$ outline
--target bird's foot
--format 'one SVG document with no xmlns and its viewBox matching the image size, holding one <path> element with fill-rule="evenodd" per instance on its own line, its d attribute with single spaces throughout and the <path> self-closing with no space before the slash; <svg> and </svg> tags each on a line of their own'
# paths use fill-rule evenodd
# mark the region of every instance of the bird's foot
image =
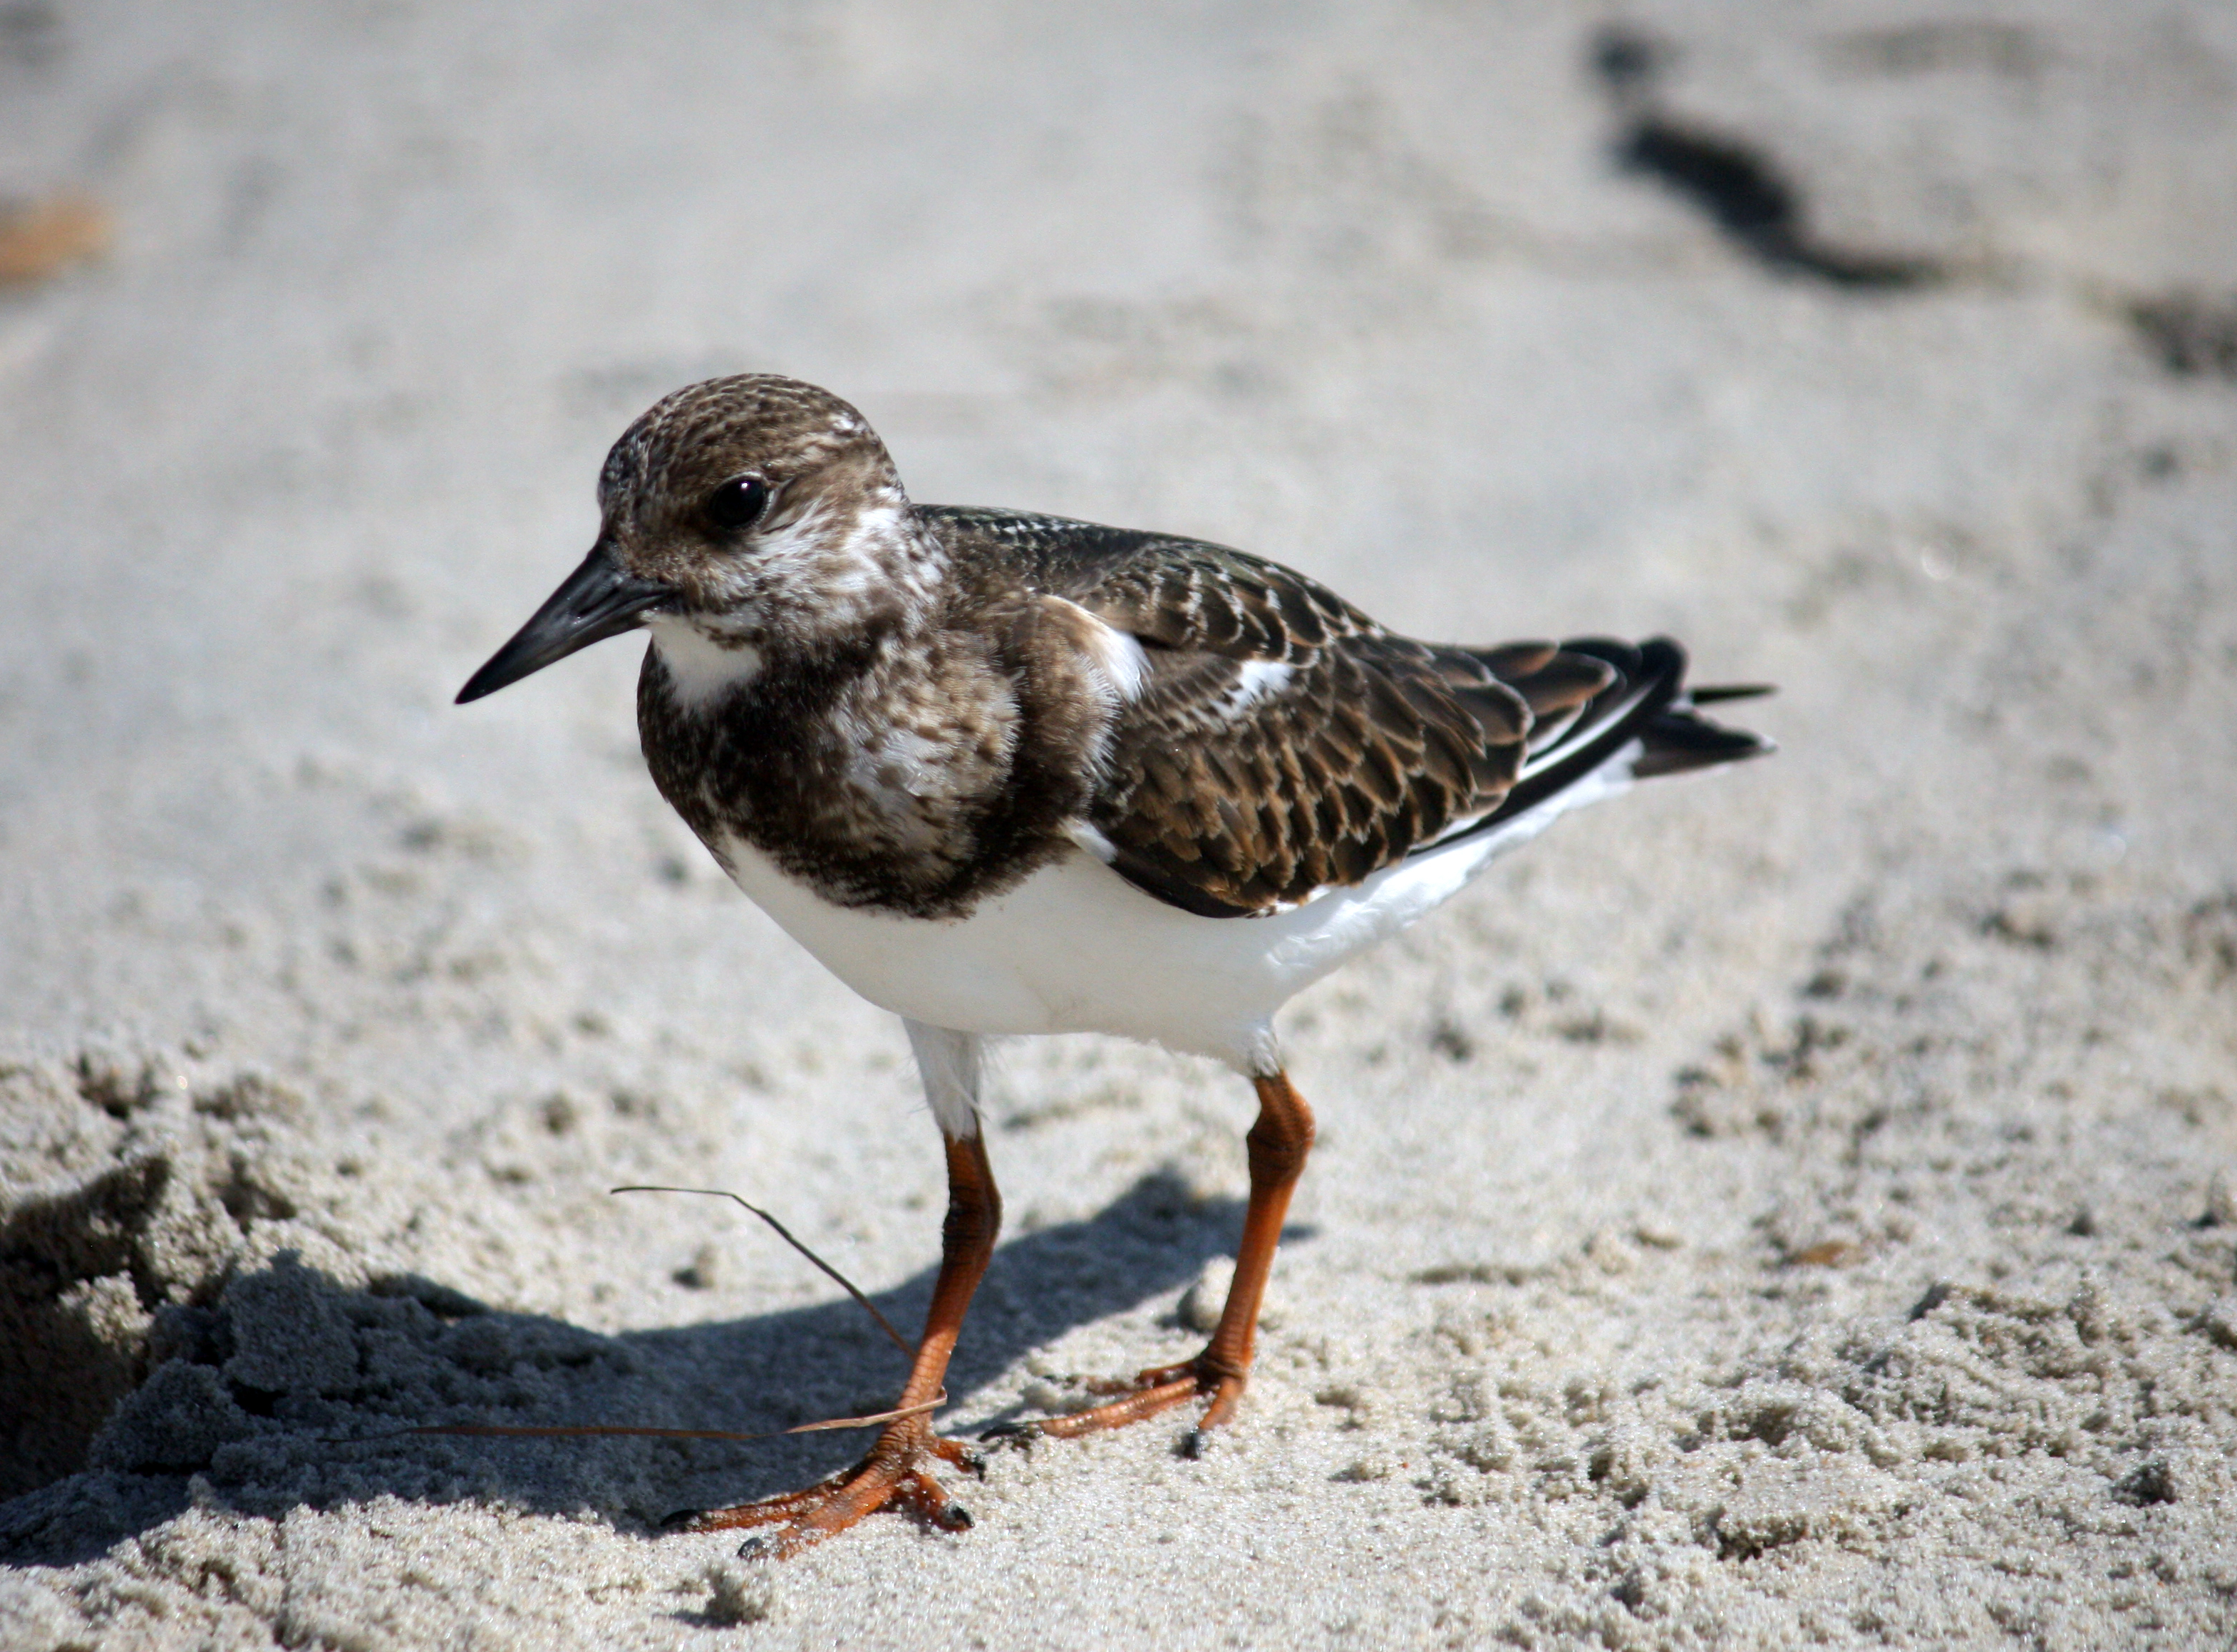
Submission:
<svg viewBox="0 0 2237 1652">
<path fill-rule="evenodd" d="M 861 1462 L 803 1490 L 729 1508 L 675 1514 L 662 1523 L 670 1531 L 701 1532 L 752 1528 L 770 1528 L 747 1539 L 738 1551 L 742 1557 L 782 1560 L 849 1528 L 870 1514 L 888 1507 L 910 1515 L 923 1524 L 942 1531 L 960 1532 L 973 1524 L 969 1512 L 952 1499 L 929 1470 L 934 1460 L 976 1475 L 983 1472 L 983 1459 L 967 1444 L 937 1436 L 921 1416 L 890 1426 Z"/>
<path fill-rule="evenodd" d="M 1079 1412 L 1008 1428 L 1013 1437 L 1046 1437 L 1065 1438 L 1126 1426 L 1159 1415 L 1199 1398 L 1210 1400 L 1193 1429 L 1183 1439 L 1185 1455 L 1199 1455 L 1206 1432 L 1231 1421 L 1245 1385 L 1245 1372 L 1208 1351 L 1190 1360 L 1141 1371 L 1130 1378 L 1089 1384 L 1091 1391 L 1118 1395 L 1108 1402 Z"/>
</svg>

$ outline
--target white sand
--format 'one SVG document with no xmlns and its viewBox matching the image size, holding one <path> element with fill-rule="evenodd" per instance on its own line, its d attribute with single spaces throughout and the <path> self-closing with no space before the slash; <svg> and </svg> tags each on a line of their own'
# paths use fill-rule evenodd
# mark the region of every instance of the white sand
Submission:
<svg viewBox="0 0 2237 1652">
<path fill-rule="evenodd" d="M 801 1646 L 2229 1645 L 2236 1622 L 2237 1135 L 2237 383 L 2166 369 L 2128 307 L 2186 289 L 2226 303 L 2237 265 L 2237 13 L 2042 0 L 1953 23 L 1906 3 L 1628 8 L 1679 51 L 1660 96 L 1782 159 L 1827 242 L 1948 260 L 1947 285 L 1876 296 L 1765 270 L 1670 192 L 1610 166 L 1615 112 L 1582 65 L 1596 6 L 1297 8 L 564 7 L 16 6 L 0 41 L 0 189 L 93 191 L 120 227 L 109 260 L 0 298 L 0 1645 L 17 1649 Z M 996 1458 L 957 1539 L 887 1516 L 781 1569 L 736 1563 L 729 1539 L 651 1535 L 666 1510 L 779 1490 L 847 1458 L 858 1438 L 763 1446 L 325 1440 L 440 1418 L 769 1427 L 888 1402 L 899 1361 L 829 1283 L 733 1206 L 603 1191 L 647 1179 L 728 1187 L 771 1206 L 901 1317 L 920 1313 L 936 1248 L 940 1160 L 894 1023 L 849 997 L 728 888 L 654 795 L 634 750 L 631 645 L 612 644 L 469 710 L 448 697 L 588 545 L 595 466 L 627 418 L 676 383 L 742 366 L 796 373 L 859 402 L 921 499 L 1013 504 L 1204 534 L 1291 560 L 1398 626 L 1475 641 L 1584 629 L 1685 637 L 1706 679 L 1774 679 L 1775 760 L 1579 817 L 1288 1016 L 1295 1071 L 1326 1126 L 1277 1276 L 1281 1310 L 1240 1423 L 1202 1463 L 1173 1456 L 1174 1424 Z M 959 1431 L 1064 1398 L 1062 1380 L 1184 1353 L 1182 1292 L 1232 1242 L 1250 1097 L 1231 1076 L 1147 1051 L 1080 1040 L 1013 1051 L 991 1142 L 1012 1219 L 951 1382 Z"/>
</svg>

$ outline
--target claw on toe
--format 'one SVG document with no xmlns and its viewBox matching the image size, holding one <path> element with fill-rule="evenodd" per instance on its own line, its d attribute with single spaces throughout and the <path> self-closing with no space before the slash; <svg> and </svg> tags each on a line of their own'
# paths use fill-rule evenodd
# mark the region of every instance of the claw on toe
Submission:
<svg viewBox="0 0 2237 1652">
<path fill-rule="evenodd" d="M 961 1444 L 934 1437 L 907 1451 L 875 1450 L 853 1468 L 806 1489 L 734 1507 L 701 1511 L 683 1511 L 662 1522 L 663 1530 L 700 1532 L 762 1527 L 742 1543 L 737 1555 L 745 1559 L 780 1561 L 851 1527 L 870 1514 L 890 1507 L 934 1529 L 952 1533 L 970 1530 L 973 1517 L 917 1464 L 931 1457 L 976 1473 L 984 1468 L 984 1458 Z"/>
<path fill-rule="evenodd" d="M 987 1456 L 965 1442 L 939 1437 L 931 1442 L 930 1450 L 950 1465 L 974 1477 L 984 1478 L 987 1464 Z"/>
<path fill-rule="evenodd" d="M 1039 1425 L 1033 1421 L 1014 1419 L 992 1424 L 981 1431 L 978 1437 L 982 1444 L 996 1447 L 1023 1450 L 1029 1449 L 1040 1432 Z"/>
</svg>

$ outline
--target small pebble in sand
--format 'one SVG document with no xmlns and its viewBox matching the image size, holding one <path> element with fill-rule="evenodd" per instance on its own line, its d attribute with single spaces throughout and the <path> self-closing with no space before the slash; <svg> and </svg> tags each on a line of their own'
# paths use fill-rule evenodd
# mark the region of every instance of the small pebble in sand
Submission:
<svg viewBox="0 0 2237 1652">
<path fill-rule="evenodd" d="M 2237 1189 L 2234 1189 L 2228 1177 L 2218 1170 L 2212 1175 L 2207 1186 L 2202 1226 L 2237 1226 Z"/>
<path fill-rule="evenodd" d="M 767 1570 L 740 1560 L 727 1558 L 710 1564 L 703 1576 L 710 1595 L 703 1615 L 709 1622 L 727 1628 L 768 1622 L 776 1615 L 781 1600 L 774 1579 Z"/>
<path fill-rule="evenodd" d="M 26 285 L 46 280 L 70 266 L 107 251 L 112 237 L 112 222 L 105 208 L 88 197 L 66 193 L 36 202 L 0 204 L 0 285 Z"/>
<path fill-rule="evenodd" d="M 675 1281 L 689 1289 L 709 1290 L 717 1288 L 722 1282 L 725 1264 L 724 1254 L 717 1246 L 710 1242 L 702 1244 L 694 1252 L 690 1262 L 673 1274 Z"/>
</svg>

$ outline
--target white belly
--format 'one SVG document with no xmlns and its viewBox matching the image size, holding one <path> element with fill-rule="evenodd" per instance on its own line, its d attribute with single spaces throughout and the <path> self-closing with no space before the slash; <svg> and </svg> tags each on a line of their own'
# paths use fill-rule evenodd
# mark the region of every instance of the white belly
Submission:
<svg viewBox="0 0 2237 1652">
<path fill-rule="evenodd" d="M 914 1021 L 960 1032 L 1000 1035 L 1092 1032 L 1131 1037 L 1224 1061 L 1246 1072 L 1268 1070 L 1273 1053 L 1270 1017 L 1287 1000 L 1356 952 L 1392 934 L 1452 895 L 1501 851 L 1530 837 L 1567 807 L 1622 788 L 1627 761 L 1505 825 L 1389 868 L 1356 888 L 1333 889 L 1292 910 L 1264 918 L 1214 919 L 1191 915 L 1141 892 L 1092 856 L 1075 850 L 961 918 L 934 921 L 832 906 L 741 839 L 725 839 L 716 850 L 736 884 L 825 966 L 870 1001 Z"/>
</svg>

